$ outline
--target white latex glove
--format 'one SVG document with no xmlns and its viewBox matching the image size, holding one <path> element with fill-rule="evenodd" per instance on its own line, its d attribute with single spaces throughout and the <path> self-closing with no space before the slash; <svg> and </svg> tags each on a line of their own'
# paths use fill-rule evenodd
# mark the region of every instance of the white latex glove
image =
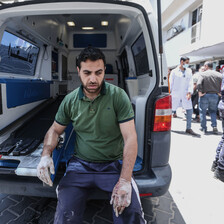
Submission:
<svg viewBox="0 0 224 224">
<path fill-rule="evenodd" d="M 131 202 L 131 198 L 132 190 L 131 182 L 126 180 L 122 178 L 121 177 L 115 186 L 113 190 L 110 202 L 110 204 L 113 204 L 113 207 L 116 217 L 118 217 L 118 215 L 122 214 L 123 210 L 124 212 L 125 207 L 127 207 L 129 206 Z"/>
<path fill-rule="evenodd" d="M 48 185 L 51 186 L 53 186 L 53 183 L 50 177 L 50 173 L 53 174 L 55 173 L 53 160 L 51 156 L 46 155 L 46 156 L 41 157 L 41 159 L 37 167 L 37 174 L 38 178 Z"/>
</svg>

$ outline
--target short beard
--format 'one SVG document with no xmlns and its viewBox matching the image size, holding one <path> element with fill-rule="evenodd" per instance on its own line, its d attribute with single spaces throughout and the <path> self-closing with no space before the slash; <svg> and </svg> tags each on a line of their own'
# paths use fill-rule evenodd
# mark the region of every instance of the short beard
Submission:
<svg viewBox="0 0 224 224">
<path fill-rule="evenodd" d="M 84 89 L 89 93 L 97 93 L 99 90 L 100 92 L 100 90 L 102 86 L 102 84 L 96 89 L 89 89 L 85 86 L 82 84 Z"/>
<path fill-rule="evenodd" d="M 96 93 L 100 91 L 102 87 L 103 83 L 103 80 L 98 87 L 99 88 L 93 89 L 88 89 L 86 85 L 83 84 L 85 83 L 83 83 L 81 78 L 80 77 L 81 84 L 82 82 L 83 89 L 84 89 L 89 93 Z M 94 84 L 96 83 L 92 83 L 90 84 Z"/>
</svg>

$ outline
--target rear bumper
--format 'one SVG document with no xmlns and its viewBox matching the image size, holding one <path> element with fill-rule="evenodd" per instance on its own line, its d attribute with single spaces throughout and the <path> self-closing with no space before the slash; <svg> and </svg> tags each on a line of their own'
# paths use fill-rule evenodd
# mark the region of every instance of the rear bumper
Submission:
<svg viewBox="0 0 224 224">
<path fill-rule="evenodd" d="M 29 177 L 13 175 L 6 175 L 2 174 L 4 175 L 0 175 L 0 193 L 4 194 L 21 195 L 28 196 L 49 197 L 53 198 L 56 197 L 56 187 L 59 182 L 58 178 L 55 179 L 53 187 L 45 186 L 43 186 L 43 183 L 36 177 Z"/>
<path fill-rule="evenodd" d="M 45 197 L 49 197 L 56 198 L 56 188 L 62 176 L 56 176 L 53 187 L 43 186 L 43 183 L 36 177 L 25 177 L 14 175 L 9 175 L 0 174 L 0 193 L 7 194 L 19 195 L 32 196 Z M 171 179 L 171 170 L 169 165 L 157 168 L 153 168 L 152 174 L 148 175 L 143 174 L 139 175 L 135 175 L 135 178 L 140 194 L 146 194 L 151 193 L 151 196 L 160 196 L 166 193 L 169 187 Z M 100 191 L 96 191 L 90 197 L 90 199 L 105 199 L 109 196 L 104 192 Z"/>
<path fill-rule="evenodd" d="M 152 196 L 153 197 L 160 196 L 166 193 L 168 190 L 171 180 L 172 174 L 171 170 L 170 165 L 166 165 L 166 166 L 154 168 L 152 168 L 152 174 L 148 175 L 137 175 L 135 176 L 135 180 L 137 184 L 139 191 L 140 195 Z"/>
</svg>

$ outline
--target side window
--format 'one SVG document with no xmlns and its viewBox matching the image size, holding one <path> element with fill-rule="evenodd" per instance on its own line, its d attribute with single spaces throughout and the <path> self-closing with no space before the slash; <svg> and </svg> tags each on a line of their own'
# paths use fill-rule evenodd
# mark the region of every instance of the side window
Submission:
<svg viewBox="0 0 224 224">
<path fill-rule="evenodd" d="M 135 63 L 136 73 L 137 77 L 138 76 L 146 74 L 149 74 L 149 68 L 148 59 L 145 42 L 143 35 L 144 34 L 141 34 L 132 46 L 133 47 L 131 47 Z"/>
<path fill-rule="evenodd" d="M 15 35 L 6 31 L 4 31 L 0 47 L 0 56 L 1 60 L 0 65 L 0 72 L 8 73 L 12 73 L 21 75 L 34 76 L 35 74 L 35 69 L 37 61 L 37 59 L 39 51 L 39 47 L 38 47 L 22 38 Z"/>
</svg>

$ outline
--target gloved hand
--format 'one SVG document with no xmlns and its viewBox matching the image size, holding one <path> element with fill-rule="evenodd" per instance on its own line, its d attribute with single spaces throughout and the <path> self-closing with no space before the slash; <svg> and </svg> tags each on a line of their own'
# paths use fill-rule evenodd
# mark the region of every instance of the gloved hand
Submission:
<svg viewBox="0 0 224 224">
<path fill-rule="evenodd" d="M 131 198 L 132 190 L 131 182 L 124 179 L 125 178 L 120 178 L 116 185 L 115 186 L 113 190 L 110 202 L 110 204 L 113 204 L 113 207 L 116 217 L 118 217 L 118 215 L 122 214 L 123 210 L 124 212 L 125 207 L 127 207 L 129 206 L 131 202 Z"/>
<path fill-rule="evenodd" d="M 46 156 L 42 156 L 40 161 L 37 167 L 37 174 L 38 178 L 48 185 L 51 186 L 53 186 L 53 183 L 50 177 L 50 173 L 53 174 L 55 173 L 53 160 L 51 156 L 47 155 Z"/>
</svg>

